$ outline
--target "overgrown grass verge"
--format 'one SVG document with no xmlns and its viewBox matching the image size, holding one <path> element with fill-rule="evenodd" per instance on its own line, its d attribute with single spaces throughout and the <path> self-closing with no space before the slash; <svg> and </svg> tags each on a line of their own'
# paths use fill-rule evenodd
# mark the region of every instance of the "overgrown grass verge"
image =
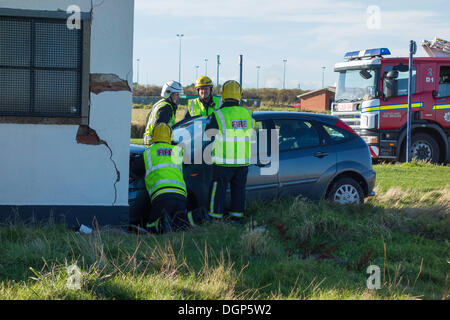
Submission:
<svg viewBox="0 0 450 320">
<path fill-rule="evenodd" d="M 410 180 L 392 185 L 389 179 L 404 167 L 415 170 L 414 163 L 406 166 L 382 165 L 374 167 L 378 174 L 377 196 L 360 206 L 340 206 L 326 202 L 314 203 L 301 198 L 282 199 L 252 204 L 247 211 L 244 226 L 223 222 L 211 222 L 188 231 L 157 236 L 129 234 L 117 229 L 103 228 L 90 235 L 77 234 L 62 226 L 52 225 L 32 226 L 16 224 L 0 226 L 0 299 L 448 299 L 449 243 L 449 188 L 446 184 L 445 176 L 450 168 L 437 166 L 415 171 L 414 176 L 431 178 L 434 183 L 415 192 L 416 183 Z M 380 289 L 368 289 L 367 266 L 378 266 L 380 273 Z"/>
</svg>

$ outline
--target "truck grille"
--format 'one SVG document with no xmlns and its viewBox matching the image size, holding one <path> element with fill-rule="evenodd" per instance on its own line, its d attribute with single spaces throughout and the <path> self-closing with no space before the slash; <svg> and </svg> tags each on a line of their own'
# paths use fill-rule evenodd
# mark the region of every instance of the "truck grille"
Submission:
<svg viewBox="0 0 450 320">
<path fill-rule="evenodd" d="M 348 125 L 359 134 L 361 129 L 360 130 L 361 122 L 360 123 L 361 116 L 361 112 L 359 111 L 353 111 L 355 112 L 349 111 L 345 111 L 339 112 L 334 110 L 331 114 L 337 117 Z"/>
</svg>

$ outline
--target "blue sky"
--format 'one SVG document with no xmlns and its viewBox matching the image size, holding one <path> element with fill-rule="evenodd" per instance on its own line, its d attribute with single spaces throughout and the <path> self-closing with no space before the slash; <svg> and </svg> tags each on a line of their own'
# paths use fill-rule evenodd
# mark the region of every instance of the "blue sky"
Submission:
<svg viewBox="0 0 450 320">
<path fill-rule="evenodd" d="M 450 3 L 444 0 L 418 1 L 381 1 L 279 0 L 135 0 L 134 51 L 134 82 L 137 78 L 137 59 L 139 59 L 139 83 L 144 84 L 162 85 L 166 80 L 178 80 L 179 42 L 178 34 L 184 34 L 182 40 L 181 81 L 184 86 L 194 81 L 198 64 L 198 75 L 205 75 L 205 58 L 207 58 L 207 74 L 216 84 L 217 78 L 217 55 L 221 55 L 220 83 L 230 79 L 239 80 L 238 56 L 243 54 L 243 88 L 255 88 L 257 80 L 256 66 L 260 66 L 259 87 L 281 88 L 283 79 L 283 59 L 287 59 L 286 66 L 286 88 L 316 89 L 322 86 L 322 66 L 326 67 L 324 74 L 325 85 L 334 85 L 336 78 L 333 68 L 335 63 L 342 61 L 345 52 L 380 47 L 388 47 L 394 57 L 408 55 L 409 40 L 415 40 L 419 46 L 417 56 L 427 56 L 420 45 L 423 39 L 432 40 L 436 36 L 450 40 Z"/>
</svg>

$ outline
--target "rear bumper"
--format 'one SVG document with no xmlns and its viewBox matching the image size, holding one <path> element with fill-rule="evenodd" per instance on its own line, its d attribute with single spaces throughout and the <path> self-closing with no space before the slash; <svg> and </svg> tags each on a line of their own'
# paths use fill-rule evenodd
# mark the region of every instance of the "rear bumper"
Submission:
<svg viewBox="0 0 450 320">
<path fill-rule="evenodd" d="M 375 196 L 375 191 L 373 190 L 375 185 L 376 179 L 376 173 L 373 169 L 364 173 L 363 176 L 365 178 L 367 185 L 367 192 L 366 197 L 373 196 Z"/>
</svg>

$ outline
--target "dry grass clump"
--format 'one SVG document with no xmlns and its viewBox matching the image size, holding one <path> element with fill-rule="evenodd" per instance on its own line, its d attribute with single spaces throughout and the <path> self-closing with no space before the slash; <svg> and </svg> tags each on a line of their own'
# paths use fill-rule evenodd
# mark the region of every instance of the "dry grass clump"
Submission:
<svg viewBox="0 0 450 320">
<path fill-rule="evenodd" d="M 243 249 L 248 255 L 253 256 L 269 256 L 274 255 L 276 251 L 273 245 L 273 240 L 270 239 L 269 232 L 265 228 L 261 226 L 257 226 L 256 221 L 252 221 L 248 224 L 247 224 L 245 232 L 241 235 L 241 239 L 240 243 Z"/>
<path fill-rule="evenodd" d="M 406 206 L 414 208 L 417 207 L 426 207 L 434 209 L 432 210 L 450 211 L 450 189 L 446 188 L 439 190 L 434 190 L 426 192 L 419 192 L 415 190 L 408 189 L 406 190 L 399 187 L 391 187 L 390 189 L 383 193 L 379 187 L 375 188 L 376 195 L 374 199 L 375 200 L 391 207 L 401 208 Z"/>
<path fill-rule="evenodd" d="M 398 187 L 393 187 L 384 193 L 380 192 L 380 190 L 376 190 L 377 196 L 369 202 L 384 206 L 388 209 L 389 215 L 384 217 L 387 223 L 390 227 L 396 227 L 406 232 L 422 234 L 430 238 L 438 238 L 445 237 L 450 234 L 450 189 L 435 190 L 424 192 L 418 192 L 414 190 L 405 190 Z"/>
</svg>

